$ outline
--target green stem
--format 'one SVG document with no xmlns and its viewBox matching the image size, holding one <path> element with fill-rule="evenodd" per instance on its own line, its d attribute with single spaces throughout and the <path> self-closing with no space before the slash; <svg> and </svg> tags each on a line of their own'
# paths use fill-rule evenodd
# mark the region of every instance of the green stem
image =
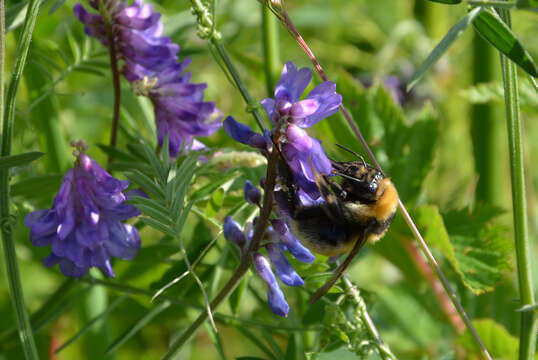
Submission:
<svg viewBox="0 0 538 360">
<path fill-rule="evenodd" d="M 278 22 L 269 8 L 263 5 L 262 6 L 262 25 L 264 65 L 267 93 L 272 98 L 280 66 L 280 58 L 278 26 Z"/>
<path fill-rule="evenodd" d="M 497 147 L 495 135 L 496 122 L 494 116 L 494 106 L 490 104 L 474 104 L 471 109 L 471 133 L 476 171 L 479 176 L 475 196 L 477 201 L 489 203 L 495 203 L 498 195 L 498 170 L 498 157 L 495 156 Z M 483 39 L 476 33 L 473 39 L 473 85 L 490 82 L 494 79 L 494 49 Z"/>
<path fill-rule="evenodd" d="M 188 341 L 206 320 L 210 311 L 214 311 L 221 303 L 225 299 L 229 296 L 239 283 L 248 270 L 252 261 L 252 254 L 257 251 L 266 228 L 267 223 L 271 213 L 273 201 L 272 197 L 276 176 L 276 170 L 278 159 L 278 151 L 273 151 L 270 155 L 268 160 L 266 181 L 264 191 L 265 194 L 262 208 L 259 215 L 249 247 L 242 254 L 240 263 L 228 281 L 210 304 L 210 309 L 203 311 L 193 323 L 184 331 L 182 335 L 171 344 L 169 350 L 161 360 L 168 360 L 173 358 L 184 343 Z"/>
<path fill-rule="evenodd" d="M 210 39 L 212 45 L 216 48 L 217 52 L 221 58 L 233 79 L 235 83 L 243 98 L 247 105 L 247 111 L 251 112 L 257 123 L 261 131 L 263 132 L 265 128 L 264 126 L 263 119 L 259 111 L 259 107 L 257 103 L 255 103 L 243 82 L 240 77 L 237 70 L 233 64 L 227 51 L 220 39 L 214 37 Z"/>
<path fill-rule="evenodd" d="M 526 194 L 524 178 L 523 148 L 519 110 L 519 100 L 516 65 L 507 58 L 501 54 L 501 64 L 503 75 L 503 80 L 507 121 L 512 196 L 514 231 L 520 300 L 521 307 L 533 305 L 535 301 L 533 288 L 531 266 L 531 256 L 528 229 L 528 223 L 526 207 Z M 538 330 L 538 318 L 535 310 L 521 312 L 519 360 L 530 360 L 534 358 L 536 343 L 536 334 Z M 506 24 L 511 28 L 511 20 L 509 10 L 499 9 L 499 13 Z"/>
<path fill-rule="evenodd" d="M 5 6 L 4 1 L 0 0 L 0 99 L 0 121 L 2 130 L 1 141 L 1 156 L 7 156 L 11 154 L 13 130 L 15 117 L 15 107 L 16 97 L 27 57 L 28 51 L 39 9 L 40 0 L 30 0 L 19 42 L 12 74 L 7 93 L 5 107 L 3 102 L 4 94 L 5 38 Z M 9 184 L 9 169 L 0 171 L 0 217 L 2 237 L 7 274 L 11 295 L 16 317 L 18 329 L 24 355 L 26 359 L 39 359 L 31 326 L 25 304 L 18 266 L 13 236 L 13 218 L 10 213 Z"/>
<path fill-rule="evenodd" d="M 372 341 L 375 341 L 380 357 L 384 360 L 396 360 L 395 355 L 391 351 L 389 347 L 383 342 L 375 325 L 372 320 L 367 311 L 366 305 L 359 292 L 357 289 L 345 274 L 341 277 L 348 292 L 350 293 L 358 307 L 360 307 L 360 316 L 362 321 L 365 325 Z"/>
<path fill-rule="evenodd" d="M 516 6 L 516 2 L 512 2 L 501 0 L 495 1 L 497 0 L 467 0 L 467 3 L 472 6 L 494 6 L 498 8 L 513 8 Z"/>
</svg>

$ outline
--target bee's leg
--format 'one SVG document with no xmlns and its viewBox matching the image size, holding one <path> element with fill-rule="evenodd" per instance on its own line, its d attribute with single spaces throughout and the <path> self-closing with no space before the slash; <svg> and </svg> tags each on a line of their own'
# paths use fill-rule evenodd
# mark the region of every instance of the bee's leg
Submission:
<svg viewBox="0 0 538 360">
<path fill-rule="evenodd" d="M 309 304 L 311 305 L 321 298 L 321 297 L 327 293 L 330 289 L 343 274 L 353 259 L 357 254 L 362 247 L 366 242 L 371 232 L 372 225 L 368 225 L 362 232 L 359 238 L 356 242 L 353 248 L 345 259 L 335 270 L 330 278 L 326 281 L 324 285 L 317 290 L 309 299 Z"/>
<path fill-rule="evenodd" d="M 317 172 L 315 168 L 312 165 L 312 170 L 314 175 L 314 179 L 322 197 L 323 197 L 326 202 L 325 206 L 323 208 L 328 217 L 335 223 L 338 224 L 342 222 L 343 216 L 343 211 L 341 205 L 341 199 L 339 196 L 341 192 L 337 190 L 335 194 L 334 190 L 338 184 L 333 183 L 331 180 Z"/>
</svg>

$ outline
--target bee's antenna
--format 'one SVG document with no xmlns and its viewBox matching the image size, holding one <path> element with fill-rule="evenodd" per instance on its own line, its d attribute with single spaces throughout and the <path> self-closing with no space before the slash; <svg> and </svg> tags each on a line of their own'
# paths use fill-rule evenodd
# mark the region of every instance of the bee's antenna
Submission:
<svg viewBox="0 0 538 360">
<path fill-rule="evenodd" d="M 362 162 L 365 167 L 367 166 L 367 165 L 363 157 L 364 156 L 362 156 L 356 152 L 340 144 L 336 143 L 335 145 L 344 150 L 347 151 L 352 154 L 361 159 Z"/>
<path fill-rule="evenodd" d="M 359 182 L 360 183 L 361 181 L 354 177 L 341 173 L 337 172 L 333 172 L 333 174 L 334 174 L 355 182 Z"/>
</svg>

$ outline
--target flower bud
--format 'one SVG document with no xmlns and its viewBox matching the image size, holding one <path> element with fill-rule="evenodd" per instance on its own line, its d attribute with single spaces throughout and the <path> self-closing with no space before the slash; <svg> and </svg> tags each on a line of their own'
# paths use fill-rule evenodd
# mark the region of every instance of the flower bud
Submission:
<svg viewBox="0 0 538 360">
<path fill-rule="evenodd" d="M 275 268 L 277 275 L 281 281 L 285 284 L 289 286 L 301 286 L 305 284 L 303 280 L 292 267 L 283 253 L 279 245 L 274 243 L 270 243 L 266 245 L 267 252 L 271 261 Z"/>
<path fill-rule="evenodd" d="M 259 253 L 255 253 L 253 259 L 254 265 L 257 273 L 267 285 L 268 289 L 267 293 L 268 297 L 268 301 L 272 312 L 279 316 L 286 317 L 289 311 L 289 306 L 286 301 L 283 293 L 279 286 L 270 266 L 269 262 L 264 256 Z"/>
<path fill-rule="evenodd" d="M 244 190 L 245 200 L 250 203 L 259 206 L 261 201 L 261 191 L 256 187 L 248 180 L 247 180 L 244 185 Z"/>
<path fill-rule="evenodd" d="M 239 224 L 231 218 L 232 217 L 227 216 L 224 221 L 223 228 L 224 235 L 227 240 L 232 242 L 242 248 L 246 242 L 246 238 Z"/>
</svg>

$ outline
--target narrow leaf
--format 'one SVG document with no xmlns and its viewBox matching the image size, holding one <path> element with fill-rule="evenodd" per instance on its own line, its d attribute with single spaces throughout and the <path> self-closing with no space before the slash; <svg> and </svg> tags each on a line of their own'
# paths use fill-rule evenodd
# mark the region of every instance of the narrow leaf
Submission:
<svg viewBox="0 0 538 360">
<path fill-rule="evenodd" d="M 54 0 L 53 4 L 51 6 L 49 11 L 49 15 L 51 15 L 55 12 L 61 7 L 62 7 L 66 0 Z"/>
<path fill-rule="evenodd" d="M 437 45 L 417 71 L 412 76 L 407 87 L 407 91 L 410 91 L 411 89 L 431 66 L 437 62 L 437 61 L 446 51 L 458 37 L 462 35 L 467 28 L 482 10 L 482 8 L 476 7 L 468 13 L 450 29 L 438 45 Z"/>
<path fill-rule="evenodd" d="M 39 158 L 45 154 L 41 152 L 28 152 L 24 153 L 15 155 L 3 156 L 0 157 L 0 170 L 12 168 L 18 166 L 25 165 Z"/>
<path fill-rule="evenodd" d="M 128 329 L 125 333 L 120 336 L 110 344 L 105 353 L 107 355 L 115 351 L 119 347 L 133 336 L 156 316 L 168 308 L 172 304 L 168 301 L 164 301 L 154 308 L 147 313 Z"/>
<path fill-rule="evenodd" d="M 169 235 L 175 238 L 178 234 L 168 225 L 158 221 L 152 218 L 145 217 L 141 217 L 140 220 L 141 221 L 152 227 L 153 227 L 158 230 L 165 234 Z"/>
<path fill-rule="evenodd" d="M 462 0 L 430 0 L 428 1 L 439 3 L 453 5 L 458 4 L 462 2 Z"/>
<path fill-rule="evenodd" d="M 161 188 L 158 187 L 153 180 L 146 175 L 141 172 L 137 170 L 132 170 L 125 173 L 126 177 L 130 180 L 143 188 L 147 192 L 152 194 L 161 199 L 164 199 L 164 193 Z"/>
<path fill-rule="evenodd" d="M 210 179 L 211 180 L 208 184 L 191 194 L 190 199 L 192 201 L 198 201 L 209 198 L 218 189 L 225 186 L 226 184 L 230 183 L 241 174 L 238 172 L 229 172 L 228 174 L 220 175 L 217 177 Z"/>
<path fill-rule="evenodd" d="M 485 9 L 474 19 L 473 24 L 475 28 L 481 36 L 511 60 L 522 68 L 525 72 L 534 77 L 538 77 L 538 68 L 531 56 L 516 37 L 512 31 L 500 18 L 496 13 L 489 9 Z"/>
</svg>

